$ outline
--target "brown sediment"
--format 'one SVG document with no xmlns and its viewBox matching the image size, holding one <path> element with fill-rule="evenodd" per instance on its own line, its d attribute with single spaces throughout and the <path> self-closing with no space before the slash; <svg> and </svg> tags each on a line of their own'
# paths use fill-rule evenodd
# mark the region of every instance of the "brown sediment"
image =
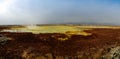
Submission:
<svg viewBox="0 0 120 59">
<path fill-rule="evenodd" d="M 110 48 L 118 46 L 120 46 L 120 29 L 99 28 L 95 28 L 91 30 L 84 30 L 84 32 L 91 33 L 91 35 L 83 36 L 85 35 L 77 35 L 73 34 L 69 36 L 67 34 L 63 33 L 45 33 L 35 34 L 28 32 L 0 32 L 0 34 L 5 35 L 3 36 L 8 37 L 12 39 L 13 40 L 8 40 L 6 44 L 2 45 L 0 45 L 0 57 L 4 59 L 10 59 L 8 58 L 16 59 L 14 58 L 21 59 L 30 59 L 34 58 L 43 59 L 47 58 L 50 59 L 62 59 L 66 58 L 79 59 L 101 59 L 103 55 L 107 53 L 109 49 Z M 68 40 L 60 40 L 60 38 L 62 39 L 66 38 Z"/>
</svg>

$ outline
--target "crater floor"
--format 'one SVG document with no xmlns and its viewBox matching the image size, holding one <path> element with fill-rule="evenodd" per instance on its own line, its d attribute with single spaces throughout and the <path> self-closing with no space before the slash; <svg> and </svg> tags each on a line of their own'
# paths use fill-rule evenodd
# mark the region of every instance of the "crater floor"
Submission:
<svg viewBox="0 0 120 59">
<path fill-rule="evenodd" d="M 120 49 L 120 27 L 118 26 L 89 26 L 71 25 L 30 25 L 22 26 L 24 25 L 19 26 L 13 25 L 15 26 L 0 26 L 0 58 L 3 59 L 11 59 L 9 58 L 16 59 L 114 59 L 119 59 L 120 55 L 119 53 Z"/>
</svg>

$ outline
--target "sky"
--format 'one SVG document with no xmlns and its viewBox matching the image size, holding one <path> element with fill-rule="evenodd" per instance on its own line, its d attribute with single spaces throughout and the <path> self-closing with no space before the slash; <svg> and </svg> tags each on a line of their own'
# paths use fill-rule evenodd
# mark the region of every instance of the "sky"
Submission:
<svg viewBox="0 0 120 59">
<path fill-rule="evenodd" d="M 120 25 L 120 0 L 0 0 L 0 25 L 8 25 L 29 24 L 91 24 L 108 25 Z"/>
</svg>

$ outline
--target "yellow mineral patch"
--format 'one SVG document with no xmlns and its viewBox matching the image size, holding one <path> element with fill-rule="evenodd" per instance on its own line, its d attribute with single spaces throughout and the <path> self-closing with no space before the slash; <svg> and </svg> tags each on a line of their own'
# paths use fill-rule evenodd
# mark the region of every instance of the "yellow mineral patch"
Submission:
<svg viewBox="0 0 120 59">
<path fill-rule="evenodd" d="M 73 34 L 78 35 L 82 35 L 87 36 L 92 34 L 90 33 L 89 33 L 82 31 L 67 31 L 66 34 L 71 35 L 75 35 Z"/>
<path fill-rule="evenodd" d="M 80 29 L 74 26 L 66 26 L 62 25 L 64 26 L 60 25 L 62 26 L 27 26 L 19 28 L 17 27 L 13 27 L 10 29 L 2 30 L 4 31 L 8 31 L 12 32 L 10 31 L 17 32 L 31 32 L 36 34 L 41 33 L 66 33 L 68 31 L 75 32 L 76 31 L 80 32 L 79 31 L 81 32 L 85 29 L 83 28 Z M 77 33 L 76 32 L 76 34 L 77 34 Z"/>
<path fill-rule="evenodd" d="M 63 41 L 68 40 L 68 38 L 59 38 L 57 39 Z"/>
<path fill-rule="evenodd" d="M 120 29 L 120 27 L 115 26 L 117 27 L 111 26 L 84 26 L 74 25 L 76 26 L 72 25 L 50 25 L 42 26 L 32 25 L 28 25 L 30 26 L 16 27 L 11 27 L 10 29 L 6 29 L 2 31 L 5 32 L 3 31 L 7 32 L 5 31 L 12 32 L 31 32 L 35 34 L 44 33 L 64 33 L 68 35 L 74 35 L 72 34 L 81 35 L 85 35 L 83 36 L 91 35 L 91 33 L 84 32 L 84 30 L 90 30 L 94 28 L 109 28 L 116 29 Z"/>
</svg>

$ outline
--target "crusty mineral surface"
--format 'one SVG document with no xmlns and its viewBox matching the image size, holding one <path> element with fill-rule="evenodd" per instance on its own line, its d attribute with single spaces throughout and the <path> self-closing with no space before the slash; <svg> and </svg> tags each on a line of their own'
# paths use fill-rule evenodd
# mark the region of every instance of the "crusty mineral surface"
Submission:
<svg viewBox="0 0 120 59">
<path fill-rule="evenodd" d="M 6 25 L 5 27 L 2 27 L 0 34 L 0 59 L 120 59 L 120 28 L 118 27 L 111 27 L 105 26 L 101 27 L 97 26 L 62 26 L 57 26 L 57 27 L 52 25 L 52 26 L 15 26 L 8 26 L 8 29 Z"/>
</svg>

